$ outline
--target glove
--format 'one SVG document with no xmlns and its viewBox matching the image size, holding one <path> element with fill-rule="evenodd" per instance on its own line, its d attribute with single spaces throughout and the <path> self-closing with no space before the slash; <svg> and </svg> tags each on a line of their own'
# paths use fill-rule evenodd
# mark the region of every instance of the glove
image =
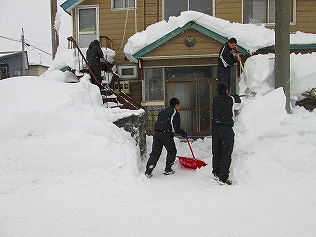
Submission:
<svg viewBox="0 0 316 237">
<path fill-rule="evenodd" d="M 187 135 L 188 134 L 184 133 L 180 135 L 184 138 L 188 137 L 187 136 Z"/>
</svg>

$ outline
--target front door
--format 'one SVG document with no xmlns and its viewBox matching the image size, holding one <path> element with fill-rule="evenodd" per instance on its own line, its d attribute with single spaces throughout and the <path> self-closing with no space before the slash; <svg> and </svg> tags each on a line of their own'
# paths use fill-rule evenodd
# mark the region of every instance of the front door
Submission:
<svg viewBox="0 0 316 237">
<path fill-rule="evenodd" d="M 216 68 L 209 66 L 201 66 L 197 67 L 188 67 L 166 68 L 166 97 L 168 102 L 173 97 L 180 99 L 180 107 L 179 111 L 181 116 L 181 127 L 187 132 L 189 136 L 207 136 L 211 134 L 211 118 L 212 114 L 211 107 L 212 100 L 215 95 L 216 85 L 216 80 L 214 76 Z"/>
<path fill-rule="evenodd" d="M 80 47 L 85 47 L 87 48 L 92 41 L 98 39 L 98 30 L 99 32 L 98 25 L 98 7 L 96 6 L 85 6 L 81 7 L 80 6 L 77 10 L 78 18 L 78 24 L 77 29 L 78 39 L 78 43 Z"/>
</svg>

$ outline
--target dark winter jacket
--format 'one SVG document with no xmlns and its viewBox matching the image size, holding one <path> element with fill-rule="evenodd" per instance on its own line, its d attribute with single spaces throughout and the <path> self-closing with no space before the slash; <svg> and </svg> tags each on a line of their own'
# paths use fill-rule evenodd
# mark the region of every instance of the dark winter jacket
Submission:
<svg viewBox="0 0 316 237">
<path fill-rule="evenodd" d="M 212 104 L 213 116 L 212 121 L 212 125 L 225 125 L 233 127 L 234 123 L 233 116 L 234 116 L 233 107 L 234 103 L 240 103 L 241 101 L 239 96 L 235 95 L 231 96 L 226 94 L 218 94 L 213 100 Z"/>
<path fill-rule="evenodd" d="M 228 44 L 224 44 L 219 53 L 218 66 L 221 67 L 230 67 L 234 65 L 238 60 L 236 56 L 234 56 L 235 54 L 234 49 L 230 48 Z"/>
<path fill-rule="evenodd" d="M 185 131 L 180 128 L 180 113 L 173 107 L 168 107 L 170 108 L 163 109 L 163 110 L 159 112 L 157 120 L 154 126 L 154 130 L 157 131 L 162 131 L 168 133 L 185 134 Z"/>
<path fill-rule="evenodd" d="M 86 57 L 88 62 L 91 67 L 96 66 L 100 66 L 100 59 L 104 57 L 103 51 L 101 49 L 98 43 L 98 41 L 94 41 L 92 42 L 91 42 L 88 49 L 86 53 Z"/>
</svg>

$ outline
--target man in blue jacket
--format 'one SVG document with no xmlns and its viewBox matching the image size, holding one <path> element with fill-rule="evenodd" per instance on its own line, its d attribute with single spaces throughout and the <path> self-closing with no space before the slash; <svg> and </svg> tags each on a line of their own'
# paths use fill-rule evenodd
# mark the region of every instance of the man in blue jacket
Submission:
<svg viewBox="0 0 316 237">
<path fill-rule="evenodd" d="M 169 103 L 170 107 L 163 110 L 159 112 L 158 117 L 155 123 L 154 128 L 153 142 L 152 147 L 152 151 L 148 160 L 146 167 L 145 175 L 149 178 L 152 176 L 152 172 L 156 165 L 160 157 L 162 150 L 163 146 L 166 148 L 167 152 L 166 164 L 164 174 L 167 175 L 174 174 L 175 171 L 172 169 L 176 156 L 177 151 L 174 140 L 174 134 L 181 134 L 182 137 L 186 138 L 186 132 L 180 128 L 180 114 L 178 111 L 180 104 L 179 100 L 176 98 L 172 98 Z"/>
<path fill-rule="evenodd" d="M 236 62 L 241 60 L 241 59 L 236 52 L 237 42 L 236 38 L 232 38 L 228 40 L 228 42 L 223 45 L 219 53 L 218 64 L 217 73 L 218 71 L 218 81 L 220 82 L 224 82 L 228 85 L 228 89 L 230 90 L 231 72 L 231 67 L 235 65 Z"/>
<path fill-rule="evenodd" d="M 233 129 L 234 123 L 233 116 L 234 118 L 234 112 L 233 107 L 234 103 L 240 103 L 241 101 L 239 95 L 234 95 L 232 96 L 228 95 L 228 87 L 226 83 L 218 83 L 217 89 L 218 95 L 213 99 L 212 106 L 213 115 L 212 120 L 212 164 L 213 172 L 215 179 L 218 183 L 223 184 L 230 185 L 233 183 L 228 179 L 231 160 L 231 156 L 233 151 L 234 143 L 234 133 Z"/>
</svg>

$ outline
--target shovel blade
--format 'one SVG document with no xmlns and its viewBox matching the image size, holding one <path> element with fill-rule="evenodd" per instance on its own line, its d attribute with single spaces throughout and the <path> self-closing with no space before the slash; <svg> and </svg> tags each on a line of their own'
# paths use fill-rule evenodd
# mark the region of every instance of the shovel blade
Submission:
<svg viewBox="0 0 316 237">
<path fill-rule="evenodd" d="M 179 159 L 180 165 L 186 168 L 195 169 L 200 168 L 207 165 L 205 162 L 194 158 L 179 156 L 176 157 Z"/>
</svg>

